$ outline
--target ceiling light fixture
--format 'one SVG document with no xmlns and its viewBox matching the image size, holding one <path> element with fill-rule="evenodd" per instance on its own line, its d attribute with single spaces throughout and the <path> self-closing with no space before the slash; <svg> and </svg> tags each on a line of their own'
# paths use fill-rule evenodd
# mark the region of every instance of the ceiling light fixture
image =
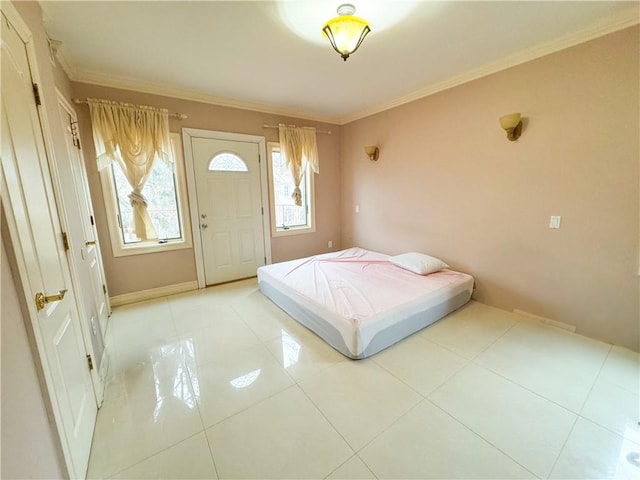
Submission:
<svg viewBox="0 0 640 480">
<path fill-rule="evenodd" d="M 354 16 L 355 10 L 355 6 L 351 4 L 342 4 L 337 9 L 338 16 L 326 22 L 322 29 L 323 34 L 328 38 L 333 48 L 340 54 L 344 61 L 357 50 L 368 33 L 371 31 L 367 21 L 361 18 Z"/>
</svg>

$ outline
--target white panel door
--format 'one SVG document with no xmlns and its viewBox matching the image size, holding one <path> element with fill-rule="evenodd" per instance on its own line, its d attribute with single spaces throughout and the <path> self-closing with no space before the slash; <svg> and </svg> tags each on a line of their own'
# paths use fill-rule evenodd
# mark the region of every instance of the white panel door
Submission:
<svg viewBox="0 0 640 480">
<path fill-rule="evenodd" d="M 85 477 L 97 410 L 83 342 L 79 316 L 61 235 L 60 223 L 53 194 L 42 132 L 35 103 L 26 45 L 7 20 L 3 17 L 1 55 L 1 127 L 2 205 L 7 214 L 9 230 L 14 246 L 23 289 L 27 300 L 34 333 L 68 469 L 72 478 Z M 35 299 L 38 292 L 50 297 L 42 309 L 37 308 Z"/>
<path fill-rule="evenodd" d="M 73 196 L 80 212 L 79 218 L 70 217 L 69 222 L 71 226 L 68 233 L 76 238 L 72 238 L 75 249 L 72 253 L 76 258 L 77 264 L 81 264 L 87 271 L 89 279 L 88 285 L 84 285 L 85 289 L 86 304 L 89 314 L 92 318 L 89 324 L 92 328 L 99 324 L 102 340 L 105 336 L 110 309 L 108 302 L 104 272 L 96 231 L 85 166 L 79 145 L 79 138 L 77 134 L 77 120 L 74 111 L 63 101 L 59 99 L 59 109 L 67 146 L 68 158 L 59 161 L 68 161 L 73 176 L 70 191 L 65 193 Z"/>
<path fill-rule="evenodd" d="M 259 155 L 258 143 L 204 138 L 191 138 L 201 239 L 205 271 L 205 280 L 207 285 L 211 285 L 254 276 L 258 267 L 266 264 L 263 228 Z"/>
<path fill-rule="evenodd" d="M 107 368 L 107 358 L 104 346 L 104 341 L 110 309 L 108 305 L 102 262 L 93 219 L 92 207 L 88 189 L 88 184 L 77 131 L 77 124 L 75 112 L 69 103 L 58 92 L 58 104 L 61 122 L 67 146 L 66 155 L 59 155 L 51 167 L 57 182 L 53 185 L 58 195 L 58 204 L 60 211 L 64 211 L 66 220 L 61 223 L 66 230 L 68 246 L 67 256 L 70 266 L 72 280 L 79 303 L 80 316 L 84 324 L 83 333 L 88 352 L 93 358 L 94 367 L 91 371 L 96 398 L 100 406 L 104 396 L 105 379 Z"/>
</svg>

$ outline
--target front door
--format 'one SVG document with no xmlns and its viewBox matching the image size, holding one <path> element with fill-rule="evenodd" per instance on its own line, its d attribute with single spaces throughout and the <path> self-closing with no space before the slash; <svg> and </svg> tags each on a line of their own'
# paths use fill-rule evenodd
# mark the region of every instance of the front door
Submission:
<svg viewBox="0 0 640 480">
<path fill-rule="evenodd" d="M 43 135 L 39 121 L 26 45 L 3 13 L 1 35 L 1 154 L 2 206 L 6 214 L 23 290 L 26 300 L 53 412 L 70 476 L 85 478 L 97 409 L 86 357 L 78 312 L 61 234 L 60 223 L 52 188 Z"/>
<path fill-rule="evenodd" d="M 258 143 L 195 137 L 191 139 L 192 146 L 201 240 L 203 255 L 206 285 L 211 285 L 254 276 L 258 267 L 266 264 L 262 214 L 263 216 L 260 174 L 259 152 Z"/>
</svg>

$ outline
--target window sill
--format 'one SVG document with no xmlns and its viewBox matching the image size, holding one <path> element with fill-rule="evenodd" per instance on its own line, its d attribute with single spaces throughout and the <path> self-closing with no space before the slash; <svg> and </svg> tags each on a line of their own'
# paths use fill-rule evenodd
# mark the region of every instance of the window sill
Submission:
<svg viewBox="0 0 640 480">
<path fill-rule="evenodd" d="M 139 244 L 126 246 L 117 245 L 112 248 L 114 258 L 115 257 L 120 257 L 134 255 L 157 253 L 176 250 L 193 248 L 191 242 L 187 240 L 178 240 L 176 241 L 168 241 L 167 243 L 147 242 Z"/>
<path fill-rule="evenodd" d="M 272 230 L 272 237 L 279 237 L 295 235 L 306 234 L 311 233 L 315 233 L 315 226 L 309 227 L 292 227 L 288 229 L 280 229 Z"/>
</svg>

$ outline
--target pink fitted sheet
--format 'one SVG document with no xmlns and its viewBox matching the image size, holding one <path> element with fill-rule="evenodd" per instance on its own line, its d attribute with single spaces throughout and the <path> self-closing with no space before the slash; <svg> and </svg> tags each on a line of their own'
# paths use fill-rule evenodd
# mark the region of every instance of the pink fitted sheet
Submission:
<svg viewBox="0 0 640 480">
<path fill-rule="evenodd" d="M 464 281 L 472 281 L 471 277 L 463 273 L 447 270 L 428 275 L 419 275 L 389 263 L 387 255 L 369 251 L 359 248 L 352 248 L 343 251 L 315 256 L 271 265 L 267 267 L 269 274 L 304 297 L 354 324 L 358 325 L 375 316 L 404 306 L 408 303 Z"/>
<path fill-rule="evenodd" d="M 258 272 L 258 281 L 261 291 L 295 319 L 313 331 L 344 355 L 356 359 L 370 356 L 436 321 L 466 303 L 471 297 L 473 286 L 473 277 L 463 273 L 445 270 L 424 276 L 405 270 L 392 264 L 386 255 L 357 248 L 259 267 Z"/>
</svg>

